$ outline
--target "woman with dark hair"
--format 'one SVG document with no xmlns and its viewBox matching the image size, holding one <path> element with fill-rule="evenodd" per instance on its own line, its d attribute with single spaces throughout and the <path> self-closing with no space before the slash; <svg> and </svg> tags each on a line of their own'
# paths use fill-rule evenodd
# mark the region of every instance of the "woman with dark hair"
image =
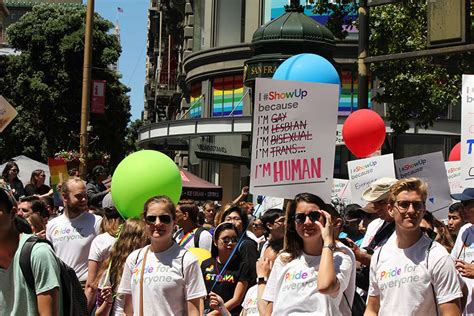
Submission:
<svg viewBox="0 0 474 316">
<path fill-rule="evenodd" d="M 286 228 L 284 243 L 284 248 L 276 260 L 270 275 L 262 298 L 266 303 L 265 308 L 266 314 L 282 315 L 301 314 L 324 315 L 340 315 L 339 307 L 344 291 L 347 287 L 350 280 L 352 269 L 352 263 L 350 257 L 339 249 L 335 244 L 334 230 L 330 214 L 325 211 L 326 205 L 322 199 L 315 195 L 308 193 L 301 193 L 296 196 L 294 201 L 287 206 L 286 219 Z"/>
<path fill-rule="evenodd" d="M 145 202 L 143 216 L 146 224 L 146 229 L 151 241 L 150 245 L 132 252 L 127 258 L 118 292 L 124 294 L 124 311 L 126 315 L 181 315 L 196 316 L 202 314 L 201 301 L 207 294 L 204 282 L 197 259 L 193 254 L 179 246 L 172 238 L 176 215 L 175 204 L 166 196 L 157 196 L 149 199 Z"/>
<path fill-rule="evenodd" d="M 52 194 L 53 192 L 50 187 L 44 184 L 45 182 L 46 175 L 44 170 L 41 169 L 37 169 L 32 172 L 31 177 L 29 183 L 25 186 L 24 191 L 26 196 L 38 195 L 40 198 L 44 196 L 48 196 Z"/>
<path fill-rule="evenodd" d="M 18 201 L 20 197 L 24 196 L 24 188 L 23 183 L 19 180 L 18 176 L 19 172 L 19 168 L 17 164 L 13 161 L 8 161 L 10 162 L 7 162 L 2 173 L 2 177 L 5 182 L 6 183 L 16 199 Z"/>
<path fill-rule="evenodd" d="M 253 286 L 255 284 L 256 276 L 256 267 L 255 265 L 259 257 L 259 254 L 257 248 L 257 243 L 249 237 L 247 236 L 246 231 L 248 227 L 249 220 L 247 214 L 244 209 L 238 206 L 234 205 L 225 210 L 222 217 L 225 222 L 229 222 L 234 224 L 238 232 L 238 237 L 242 239 L 238 247 L 238 253 L 241 258 L 241 260 L 247 264 L 249 268 L 249 272 L 252 277 L 249 286 Z"/>
<path fill-rule="evenodd" d="M 201 268 L 205 282 L 207 291 L 215 293 L 222 297 L 226 308 L 233 315 L 239 315 L 242 308 L 240 305 L 246 293 L 250 279 L 248 269 L 248 265 L 240 260 L 236 253 L 233 253 L 238 241 L 238 231 L 232 223 L 225 222 L 216 227 L 213 238 L 214 242 L 212 246 L 212 256 L 201 264 Z M 205 313 L 210 312 L 206 315 L 221 315 L 216 311 L 210 311 L 209 300 L 205 300 Z"/>
</svg>

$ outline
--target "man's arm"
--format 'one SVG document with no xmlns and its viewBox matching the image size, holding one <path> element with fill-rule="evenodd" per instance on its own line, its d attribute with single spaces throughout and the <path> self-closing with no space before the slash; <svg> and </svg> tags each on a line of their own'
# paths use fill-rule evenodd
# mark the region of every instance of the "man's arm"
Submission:
<svg viewBox="0 0 474 316">
<path fill-rule="evenodd" d="M 58 296 L 59 290 L 57 287 L 48 291 L 38 294 L 37 297 L 38 311 L 40 316 L 46 315 L 48 316 L 52 315 L 53 316 L 57 316 L 58 314 Z"/>
<path fill-rule="evenodd" d="M 237 197 L 234 199 L 232 203 L 237 205 L 237 204 L 243 200 L 248 196 L 249 192 L 249 188 L 248 186 L 244 186 L 241 191 L 241 194 Z"/>
<path fill-rule="evenodd" d="M 444 303 L 439 305 L 439 309 L 441 313 L 441 315 L 446 316 L 460 316 L 462 312 L 460 307 L 461 303 L 459 298 L 446 303 Z"/>
<path fill-rule="evenodd" d="M 380 296 L 369 296 L 368 301 L 364 315 L 365 316 L 373 316 L 378 315 L 378 314 L 380 307 Z"/>
</svg>

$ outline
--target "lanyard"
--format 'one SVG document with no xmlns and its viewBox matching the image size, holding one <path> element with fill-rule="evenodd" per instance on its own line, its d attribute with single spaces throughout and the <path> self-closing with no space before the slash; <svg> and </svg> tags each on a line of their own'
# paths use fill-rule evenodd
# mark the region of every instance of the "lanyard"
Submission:
<svg viewBox="0 0 474 316">
<path fill-rule="evenodd" d="M 188 244 L 191 239 L 193 239 L 194 235 L 198 228 L 195 228 L 195 229 L 189 232 L 182 237 L 178 244 L 183 247 L 184 247 Z"/>
</svg>

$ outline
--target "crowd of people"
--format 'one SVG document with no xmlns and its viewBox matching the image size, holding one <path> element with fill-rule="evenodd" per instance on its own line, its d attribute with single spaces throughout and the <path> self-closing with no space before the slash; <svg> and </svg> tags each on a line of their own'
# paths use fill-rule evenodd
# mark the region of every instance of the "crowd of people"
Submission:
<svg viewBox="0 0 474 316">
<path fill-rule="evenodd" d="M 44 171 L 36 170 L 26 188 L 18 183 L 18 167 L 13 161 L 5 167 L 0 193 L 0 315 L 65 315 L 63 300 L 65 296 L 60 266 L 61 261 L 72 268 L 83 289 L 86 314 L 97 315 L 391 315 L 474 315 L 473 287 L 474 283 L 474 188 L 466 188 L 462 194 L 451 195 L 457 202 L 450 205 L 447 219 L 437 219 L 425 208 L 429 185 L 417 178 L 400 179 L 382 178 L 372 183 L 363 194 L 366 205 L 344 204 L 337 198 L 325 201 L 314 192 L 298 194 L 281 208 L 264 209 L 247 201 L 248 187 L 231 203 L 221 205 L 214 201 L 180 200 L 176 205 L 166 196 L 152 196 L 144 203 L 141 218 L 124 220 L 115 208 L 109 188 L 103 184 L 108 175 L 102 166 L 95 167 L 87 183 L 78 177 L 71 177 L 60 185 L 62 205 L 59 210 L 51 201 L 50 188 L 44 184 Z M 22 247 L 33 234 L 48 241 L 35 244 L 29 258 L 34 279 L 34 288 L 30 287 L 20 264 L 23 260 Z"/>
</svg>

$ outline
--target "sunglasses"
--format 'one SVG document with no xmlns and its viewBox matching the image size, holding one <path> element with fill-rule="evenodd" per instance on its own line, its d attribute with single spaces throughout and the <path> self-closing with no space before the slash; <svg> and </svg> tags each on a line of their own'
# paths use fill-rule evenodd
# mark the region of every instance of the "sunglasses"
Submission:
<svg viewBox="0 0 474 316">
<path fill-rule="evenodd" d="M 400 209 L 404 210 L 408 210 L 411 204 L 415 211 L 420 211 L 424 209 L 425 207 L 425 203 L 422 201 L 396 201 L 397 207 Z"/>
<path fill-rule="evenodd" d="M 307 214 L 303 213 L 296 213 L 294 217 L 295 219 L 296 224 L 303 224 L 306 220 L 306 218 L 309 218 L 312 223 L 319 221 L 322 215 L 320 212 L 315 210 L 316 211 L 312 211 Z"/>
<path fill-rule="evenodd" d="M 165 224 L 170 224 L 172 220 L 172 217 L 169 215 L 165 214 L 163 215 L 157 215 L 159 216 L 153 215 L 148 215 L 145 217 L 145 221 L 146 223 L 151 225 L 156 224 L 156 221 L 158 217 L 160 221 L 160 223 Z"/>
<path fill-rule="evenodd" d="M 225 244 L 236 243 L 238 242 L 238 238 L 236 237 L 225 237 L 221 239 L 220 240 Z"/>
<path fill-rule="evenodd" d="M 430 228 L 420 227 L 421 230 L 428 235 L 431 239 L 435 239 L 437 235 L 437 234 L 434 230 Z"/>
</svg>

